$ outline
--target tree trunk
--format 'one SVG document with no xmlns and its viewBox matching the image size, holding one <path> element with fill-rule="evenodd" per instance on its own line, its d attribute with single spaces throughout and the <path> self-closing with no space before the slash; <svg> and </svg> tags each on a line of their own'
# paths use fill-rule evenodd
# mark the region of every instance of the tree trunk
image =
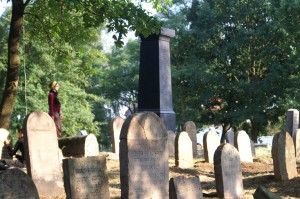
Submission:
<svg viewBox="0 0 300 199">
<path fill-rule="evenodd" d="M 226 140 L 225 137 L 226 132 L 231 128 L 231 125 L 229 123 L 225 123 L 221 126 L 223 127 L 222 134 L 220 142 L 221 144 L 226 142 L 224 141 Z"/>
<path fill-rule="evenodd" d="M 19 72 L 20 58 L 19 53 L 20 39 L 22 34 L 23 24 L 23 18 L 25 7 L 28 4 L 23 3 L 23 0 L 12 0 L 12 14 L 8 42 L 8 55 L 7 72 L 5 88 L 2 97 L 0 108 L 0 128 L 10 129 L 9 128 L 13 111 L 13 108 L 17 92 L 18 86 L 19 76 Z"/>
<path fill-rule="evenodd" d="M 257 143 L 257 139 L 258 133 L 259 122 L 258 122 L 255 120 L 251 120 L 251 134 L 252 142 L 253 140 L 256 144 Z"/>
</svg>

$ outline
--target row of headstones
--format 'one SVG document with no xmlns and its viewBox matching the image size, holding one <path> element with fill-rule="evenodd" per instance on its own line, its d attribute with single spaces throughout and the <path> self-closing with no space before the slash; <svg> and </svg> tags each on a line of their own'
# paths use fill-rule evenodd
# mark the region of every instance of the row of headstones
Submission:
<svg viewBox="0 0 300 199">
<path fill-rule="evenodd" d="M 69 154 L 70 148 L 75 150 L 75 157 L 84 157 L 82 158 L 63 158 L 61 150 L 59 149 L 55 124 L 48 114 L 41 112 L 33 112 L 26 117 L 24 121 L 24 139 L 26 163 L 27 174 L 23 171 L 17 168 L 10 168 L 0 172 L 0 198 L 39 198 L 39 196 L 54 197 L 60 197 L 67 194 L 67 198 L 109 198 L 109 191 L 108 178 L 106 166 L 106 157 L 99 155 L 99 150 L 98 143 L 93 134 L 82 136 L 72 139 L 74 144 L 67 144 L 71 141 L 65 138 L 63 145 L 65 154 Z M 76 144 L 77 149 L 73 149 Z"/>
</svg>

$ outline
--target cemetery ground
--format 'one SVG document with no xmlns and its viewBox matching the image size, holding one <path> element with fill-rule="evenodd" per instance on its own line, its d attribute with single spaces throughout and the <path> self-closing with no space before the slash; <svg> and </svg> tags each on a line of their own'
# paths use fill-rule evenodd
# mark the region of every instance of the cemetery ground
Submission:
<svg viewBox="0 0 300 199">
<path fill-rule="evenodd" d="M 299 187 L 300 183 L 300 167 L 298 170 L 298 177 L 288 181 L 278 181 L 274 179 L 273 167 L 273 163 L 271 155 L 271 148 L 257 148 L 253 163 L 241 163 L 243 178 L 244 193 L 245 199 L 253 198 L 253 195 L 258 186 L 261 185 L 285 199 L 293 199 L 300 198 L 300 191 Z M 194 168 L 188 169 L 181 169 L 175 166 L 175 159 L 171 157 L 169 160 L 169 178 L 179 176 L 199 176 L 200 178 L 202 189 L 204 196 L 203 198 L 217 198 L 216 194 L 214 172 L 214 168 L 213 164 L 204 162 L 204 157 L 200 157 L 194 160 Z M 120 177 L 119 162 L 117 154 L 109 153 L 109 157 L 107 157 L 107 170 L 109 179 L 110 199 L 119 199 L 121 195 L 120 184 Z M 55 199 L 65 199 L 65 195 L 60 197 L 56 197 Z M 51 199 L 47 197 L 41 197 L 41 199 Z M 298 165 L 300 160 L 297 160 Z"/>
</svg>

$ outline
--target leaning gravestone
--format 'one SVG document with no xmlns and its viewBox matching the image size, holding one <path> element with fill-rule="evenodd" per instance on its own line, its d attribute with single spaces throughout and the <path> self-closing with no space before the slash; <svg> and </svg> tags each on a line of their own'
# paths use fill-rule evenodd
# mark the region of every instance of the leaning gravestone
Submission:
<svg viewBox="0 0 300 199">
<path fill-rule="evenodd" d="M 286 124 L 286 132 L 288 132 L 291 136 L 292 137 L 293 137 L 299 127 L 299 111 L 296 109 L 290 109 L 287 111 Z"/>
<path fill-rule="evenodd" d="M 32 179 L 25 173 L 21 170 L 17 168 L 10 168 L 0 172 L 0 198 L 3 199 L 39 199 L 39 197 L 37 189 Z"/>
<path fill-rule="evenodd" d="M 245 131 L 238 131 L 235 135 L 235 141 L 234 146 L 238 149 L 240 156 L 240 161 L 243 162 L 253 162 L 253 158 L 252 154 L 251 145 L 250 139 L 248 135 Z"/>
<path fill-rule="evenodd" d="M 228 199 L 239 199 L 243 198 L 244 194 L 241 166 L 239 153 L 235 147 L 228 143 L 220 145 L 217 149 L 214 156 L 214 167 L 215 175 L 216 189 L 218 197 Z"/>
<path fill-rule="evenodd" d="M 64 181 L 66 194 L 68 199 L 106 199 L 110 198 L 109 190 L 108 177 L 106 165 L 106 157 L 101 156 L 89 157 L 68 159 L 64 159 L 63 161 Z"/>
<path fill-rule="evenodd" d="M 202 199 L 203 197 L 201 185 L 200 181 L 198 177 L 188 177 L 188 178 L 184 176 L 176 176 L 178 177 L 171 178 L 169 182 L 169 198 L 172 199 Z"/>
<path fill-rule="evenodd" d="M 171 157 L 175 156 L 175 142 L 176 134 L 172 131 L 167 131 L 168 135 L 168 146 L 169 156 L 173 156 Z"/>
<path fill-rule="evenodd" d="M 96 136 L 93 134 L 87 134 L 89 135 L 71 137 L 61 138 L 58 139 L 59 147 L 61 150 L 64 157 L 79 157 L 98 156 L 99 154 L 99 145 Z"/>
<path fill-rule="evenodd" d="M 176 135 L 175 142 L 175 166 L 185 169 L 186 168 L 192 168 L 193 166 L 193 159 L 192 142 L 187 132 L 183 131 Z"/>
<path fill-rule="evenodd" d="M 112 145 L 112 152 L 115 153 L 119 154 L 119 139 L 122 126 L 124 122 L 124 119 L 122 117 L 118 116 L 111 121 L 110 126 L 111 139 Z"/>
<path fill-rule="evenodd" d="M 220 139 L 216 131 L 215 130 L 211 130 L 207 132 L 204 135 L 203 139 L 204 153 L 205 162 L 212 163 L 213 163 L 213 160 L 215 151 L 220 144 Z"/>
<path fill-rule="evenodd" d="M 285 181 L 285 180 L 289 180 L 294 178 L 297 177 L 297 170 L 296 165 L 295 150 L 292 138 L 288 132 L 281 132 L 276 134 L 273 138 L 272 147 L 272 154 L 274 170 L 275 179 Z"/>
<path fill-rule="evenodd" d="M 138 198 L 142 199 L 145 198 L 166 199 L 169 197 L 168 192 L 169 168 L 168 161 L 169 157 L 167 147 L 167 137 L 168 137 L 166 128 L 160 119 L 155 113 L 149 112 L 144 112 L 140 113 L 137 113 L 130 116 L 126 119 L 122 127 L 120 138 L 120 152 L 119 156 L 120 160 L 121 198 Z"/>
<path fill-rule="evenodd" d="M 2 128 L 0 128 L 0 159 L 11 159 L 11 157 L 9 155 L 7 150 L 4 146 L 4 141 L 8 139 L 9 133 L 6 129 Z"/>
<path fill-rule="evenodd" d="M 225 133 L 225 137 L 226 143 L 232 144 L 234 147 L 234 131 L 230 130 L 229 130 Z"/>
<path fill-rule="evenodd" d="M 294 134 L 293 139 L 295 150 L 295 155 L 296 159 L 298 158 L 299 160 L 300 156 L 300 129 L 297 129 L 296 133 Z"/>
<path fill-rule="evenodd" d="M 183 131 L 187 132 L 192 142 L 193 157 L 196 158 L 197 156 L 197 131 L 195 123 L 191 121 L 188 121 L 184 124 Z"/>
<path fill-rule="evenodd" d="M 62 169 L 60 163 L 59 150 L 57 137 L 56 132 L 56 127 L 51 117 L 47 113 L 43 112 L 32 112 L 24 119 L 25 132 L 24 136 L 25 154 L 27 170 L 28 175 L 32 178 L 37 188 L 39 195 L 44 196 L 51 197 L 60 196 L 65 194 L 63 184 L 62 173 Z"/>
</svg>

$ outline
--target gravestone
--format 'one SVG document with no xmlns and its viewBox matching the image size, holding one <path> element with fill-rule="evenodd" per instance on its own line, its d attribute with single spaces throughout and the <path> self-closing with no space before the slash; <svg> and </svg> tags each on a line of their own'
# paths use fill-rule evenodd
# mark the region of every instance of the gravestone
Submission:
<svg viewBox="0 0 300 199">
<path fill-rule="evenodd" d="M 68 159 L 64 159 L 63 162 L 64 180 L 65 188 L 67 199 L 106 199 L 110 198 L 109 190 L 108 177 L 106 163 L 106 157 L 102 156 L 95 156 L 93 157 L 88 157 Z"/>
<path fill-rule="evenodd" d="M 59 147 L 62 151 L 62 153 L 64 157 L 79 157 L 98 156 L 99 154 L 99 143 L 98 145 L 97 137 L 93 134 L 90 134 L 86 135 L 79 136 L 60 138 L 58 139 Z"/>
<path fill-rule="evenodd" d="M 192 141 L 193 157 L 196 158 L 197 156 L 197 129 L 195 123 L 191 121 L 188 121 L 184 124 L 183 131 L 187 132 L 190 137 L 191 141 Z"/>
<path fill-rule="evenodd" d="M 39 197 L 37 189 L 32 179 L 25 173 L 21 170 L 17 168 L 10 168 L 0 172 L 0 198 L 3 199 L 39 199 Z"/>
<path fill-rule="evenodd" d="M 281 199 L 281 197 L 270 191 L 268 189 L 261 185 L 260 184 L 253 195 L 253 198 L 256 199 Z"/>
<path fill-rule="evenodd" d="M 140 58 L 139 79 L 138 102 L 138 112 L 143 112 L 147 111 L 156 113 L 161 119 L 165 125 L 167 130 L 176 131 L 176 118 L 175 113 L 173 109 L 172 88 L 171 77 L 170 54 L 170 46 L 169 42 L 171 38 L 175 36 L 175 31 L 167 28 L 163 28 L 159 35 L 150 35 L 146 38 L 141 35 Z"/>
<path fill-rule="evenodd" d="M 295 155 L 296 159 L 298 158 L 299 160 L 300 156 L 300 129 L 297 129 L 296 133 L 293 135 L 293 139 L 295 150 Z"/>
<path fill-rule="evenodd" d="M 168 146 L 169 156 L 171 157 L 175 156 L 175 142 L 176 134 L 172 131 L 167 131 L 168 135 Z"/>
<path fill-rule="evenodd" d="M 240 161 L 243 162 L 253 162 L 253 158 L 252 154 L 251 145 L 250 139 L 248 135 L 245 131 L 237 131 L 239 132 L 235 133 L 235 142 L 234 146 L 238 149 L 240 156 Z"/>
<path fill-rule="evenodd" d="M 177 133 L 175 140 L 175 166 L 182 168 L 193 168 L 193 157 L 192 142 L 187 132 L 183 131 L 179 133 Z"/>
<path fill-rule="evenodd" d="M 215 151 L 220 144 L 220 139 L 216 131 L 215 130 L 211 130 L 207 132 L 204 135 L 203 139 L 204 153 L 205 162 L 212 163 L 213 163 L 214 155 Z"/>
<path fill-rule="evenodd" d="M 169 182 L 169 198 L 172 199 L 202 199 L 203 197 L 203 195 L 200 181 L 198 177 L 194 177 L 176 176 L 178 177 L 171 178 Z"/>
<path fill-rule="evenodd" d="M 122 117 L 118 116 L 111 121 L 110 126 L 111 139 L 112 145 L 112 152 L 115 153 L 119 154 L 119 139 L 122 126 L 124 122 L 124 119 Z"/>
<path fill-rule="evenodd" d="M 220 145 L 217 149 L 214 156 L 214 169 L 215 175 L 216 189 L 218 197 L 228 199 L 239 199 L 243 198 L 244 194 L 242 175 L 239 152 L 237 150 L 234 146 L 228 143 Z"/>
<path fill-rule="evenodd" d="M 26 116 L 24 123 L 25 129 L 24 138 L 25 154 L 27 170 L 28 175 L 32 178 L 37 188 L 39 195 L 46 196 L 54 197 L 59 196 L 65 194 L 63 185 L 62 172 L 62 168 L 60 162 L 58 142 L 56 132 L 56 127 L 53 120 L 47 113 L 43 112 L 33 112 Z"/>
<path fill-rule="evenodd" d="M 286 132 L 288 132 L 291 136 L 292 138 L 295 133 L 296 133 L 298 128 L 299 128 L 299 111 L 296 109 L 290 109 L 287 111 L 286 124 Z"/>
<path fill-rule="evenodd" d="M 225 137 L 226 143 L 232 144 L 234 147 L 234 140 L 235 134 L 234 136 L 234 131 L 230 130 L 229 130 L 225 133 Z"/>
<path fill-rule="evenodd" d="M 275 134 L 273 138 L 272 147 L 272 152 L 271 150 L 273 161 L 275 179 L 284 181 L 292 179 L 296 177 L 297 177 L 297 170 L 296 165 L 295 150 L 292 138 L 288 132 L 280 132 L 276 134 Z"/>
<path fill-rule="evenodd" d="M 169 173 L 167 141 L 168 136 L 166 128 L 164 124 L 156 114 L 152 112 L 146 112 L 142 113 L 136 113 L 128 117 L 123 124 L 120 136 L 120 155 L 119 153 L 120 164 L 121 198 L 134 198 L 147 199 L 151 198 L 160 199 L 167 199 L 169 190 L 168 184 L 169 178 Z"/>
<path fill-rule="evenodd" d="M 2 128 L 0 128 L 0 159 L 11 159 L 11 158 L 8 151 L 4 145 L 4 141 L 8 139 L 9 135 L 9 133 L 6 129 Z M 11 141 L 11 145 L 12 147 L 12 143 Z"/>
</svg>

